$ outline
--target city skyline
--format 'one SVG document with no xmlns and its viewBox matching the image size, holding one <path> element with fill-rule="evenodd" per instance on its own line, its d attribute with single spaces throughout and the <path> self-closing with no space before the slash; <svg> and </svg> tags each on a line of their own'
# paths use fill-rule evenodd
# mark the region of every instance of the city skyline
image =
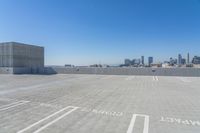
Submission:
<svg viewBox="0 0 200 133">
<path fill-rule="evenodd" d="M 79 65 L 104 64 L 121 64 L 125 58 L 132 58 L 136 57 L 140 58 L 143 54 L 146 57 L 150 56 L 154 57 L 154 62 L 169 60 L 170 56 L 176 58 L 179 53 L 182 54 L 183 58 L 187 58 L 187 53 L 189 52 L 191 58 L 199 55 L 200 45 L 199 46 L 200 38 L 199 39 L 200 31 L 200 1 L 196 0 L 192 1 L 184 0 L 174 0 L 162 1 L 158 0 L 148 1 L 123 1 L 119 0 L 113 1 L 109 1 L 105 0 L 97 1 L 88 0 L 84 1 L 79 0 L 75 1 L 68 0 L 54 1 L 24 0 L 20 1 L 10 0 L 2 0 L 0 3 L 2 6 L 0 10 L 0 15 L 1 19 L 0 24 L 0 42 L 7 42 L 12 41 L 45 46 L 46 65 L 59 65 L 70 64 Z M 147 58 L 145 58 L 145 62 L 147 62 Z"/>
<path fill-rule="evenodd" d="M 184 55 L 183 55 L 179 53 L 178 55 L 177 53 L 177 57 L 175 57 L 169 56 L 169 58 L 165 60 L 161 61 L 160 59 L 160 61 L 158 60 L 155 62 L 154 59 L 156 59 L 152 56 L 147 56 L 146 58 L 143 54 L 139 59 L 139 57 L 127 58 L 125 58 L 124 62 L 129 61 L 139 60 L 140 63 L 138 64 L 144 64 L 142 65 L 146 64 L 150 64 L 149 62 L 149 58 L 153 58 L 153 61 L 152 62 L 156 63 L 161 63 L 170 62 L 171 58 L 173 60 L 177 60 L 177 64 L 188 64 L 192 63 L 193 58 L 198 57 L 200 57 L 199 55 L 190 56 L 192 55 L 188 52 L 185 57 Z M 183 61 L 184 63 L 181 62 Z M 127 64 L 129 63 L 124 63 Z"/>
</svg>

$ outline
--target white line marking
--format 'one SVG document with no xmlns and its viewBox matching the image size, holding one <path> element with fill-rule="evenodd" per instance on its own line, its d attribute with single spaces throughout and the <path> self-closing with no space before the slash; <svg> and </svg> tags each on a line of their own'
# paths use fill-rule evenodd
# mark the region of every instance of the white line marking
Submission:
<svg viewBox="0 0 200 133">
<path fill-rule="evenodd" d="M 153 76 L 153 81 L 159 81 L 159 80 L 157 76 Z"/>
<path fill-rule="evenodd" d="M 17 101 L 19 102 L 15 102 L 10 104 L 4 105 L 0 107 L 0 111 L 2 111 L 12 108 L 25 104 L 29 102 L 30 101 Z"/>
<path fill-rule="evenodd" d="M 20 101 L 16 101 L 18 102 L 15 102 L 8 104 L 0 106 L 0 109 L 8 106 L 12 106 L 12 105 L 20 103 Z"/>
<path fill-rule="evenodd" d="M 134 76 L 130 76 L 125 79 L 126 80 L 132 80 L 136 77 Z"/>
<path fill-rule="evenodd" d="M 109 79 L 114 77 L 112 76 L 105 76 L 107 77 L 103 77 L 102 80 L 104 80 Z"/>
<path fill-rule="evenodd" d="M 77 109 L 79 109 L 77 107 L 73 109 L 62 115 L 56 119 L 52 121 L 40 128 L 33 133 L 39 133 L 40 132 L 51 125 L 55 123 L 64 117 L 68 115 Z"/>
<path fill-rule="evenodd" d="M 155 76 L 153 76 L 153 81 L 155 81 Z"/>
<path fill-rule="evenodd" d="M 146 118 L 145 119 L 144 124 L 143 133 L 148 133 L 149 127 L 149 116 L 148 115 L 134 114 L 133 113 L 132 119 L 130 123 L 129 127 L 127 131 L 127 133 L 133 133 L 133 130 L 134 126 L 137 116 L 142 117 Z"/>
<path fill-rule="evenodd" d="M 179 118 L 165 117 L 162 116 L 160 122 L 164 122 L 174 124 L 179 124 L 191 126 L 200 126 L 200 121 L 196 120 L 188 120 Z"/>
<path fill-rule="evenodd" d="M 73 109 L 64 114 L 53 121 L 45 125 L 36 131 L 34 132 L 39 132 L 46 128 L 52 124 L 56 122 L 64 117 L 68 115 L 80 107 L 67 106 L 69 107 L 66 107 L 48 116 L 43 119 L 42 119 L 39 121 L 21 130 L 16 133 L 23 133 L 28 130 L 32 128 L 33 127 L 34 127 L 39 124 L 49 119 L 62 112 L 70 108 L 74 108 Z"/>
<path fill-rule="evenodd" d="M 156 81 L 159 81 L 158 77 L 156 75 L 155 79 L 156 77 Z"/>
</svg>

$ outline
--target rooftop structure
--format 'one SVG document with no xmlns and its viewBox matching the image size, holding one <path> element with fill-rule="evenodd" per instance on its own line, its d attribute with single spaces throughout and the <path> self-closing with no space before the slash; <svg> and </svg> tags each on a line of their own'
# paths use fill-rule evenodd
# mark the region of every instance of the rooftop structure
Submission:
<svg viewBox="0 0 200 133">
<path fill-rule="evenodd" d="M 15 69 L 16 70 L 20 73 L 21 70 L 21 73 L 36 73 L 40 70 L 39 69 L 44 67 L 44 47 L 37 46 L 25 44 L 14 42 L 3 42 L 5 43 L 0 43 L 0 64 L 1 70 L 5 68 L 6 68 L 5 70 L 9 73 L 14 73 Z M 10 69 L 7 69 L 8 68 Z"/>
</svg>

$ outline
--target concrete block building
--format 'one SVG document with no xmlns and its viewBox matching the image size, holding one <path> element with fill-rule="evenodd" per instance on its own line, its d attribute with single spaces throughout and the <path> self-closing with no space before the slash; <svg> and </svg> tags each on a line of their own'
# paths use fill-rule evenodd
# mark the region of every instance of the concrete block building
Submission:
<svg viewBox="0 0 200 133">
<path fill-rule="evenodd" d="M 39 73 L 44 67 L 44 47 L 31 45 L 14 42 L 3 42 L 5 43 L 0 43 L 0 73 L 11 73 L 15 74 L 34 73 Z"/>
</svg>

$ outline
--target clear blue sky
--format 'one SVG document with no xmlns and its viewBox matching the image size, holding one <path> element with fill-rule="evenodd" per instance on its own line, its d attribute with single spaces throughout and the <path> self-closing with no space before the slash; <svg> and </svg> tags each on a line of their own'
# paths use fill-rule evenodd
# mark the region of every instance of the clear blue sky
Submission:
<svg viewBox="0 0 200 133">
<path fill-rule="evenodd" d="M 124 58 L 140 58 L 141 55 L 148 56 L 154 56 L 154 59 L 162 61 L 167 59 L 171 56 L 176 57 L 178 53 L 184 54 L 185 57 L 188 51 L 192 55 L 200 55 L 200 0 L 0 0 L 0 42 L 10 41 L 14 41 L 45 46 L 46 51 L 45 55 L 46 59 L 46 65 L 62 65 L 66 64 L 85 65 L 97 63 L 114 64 L 123 63 Z"/>
</svg>

